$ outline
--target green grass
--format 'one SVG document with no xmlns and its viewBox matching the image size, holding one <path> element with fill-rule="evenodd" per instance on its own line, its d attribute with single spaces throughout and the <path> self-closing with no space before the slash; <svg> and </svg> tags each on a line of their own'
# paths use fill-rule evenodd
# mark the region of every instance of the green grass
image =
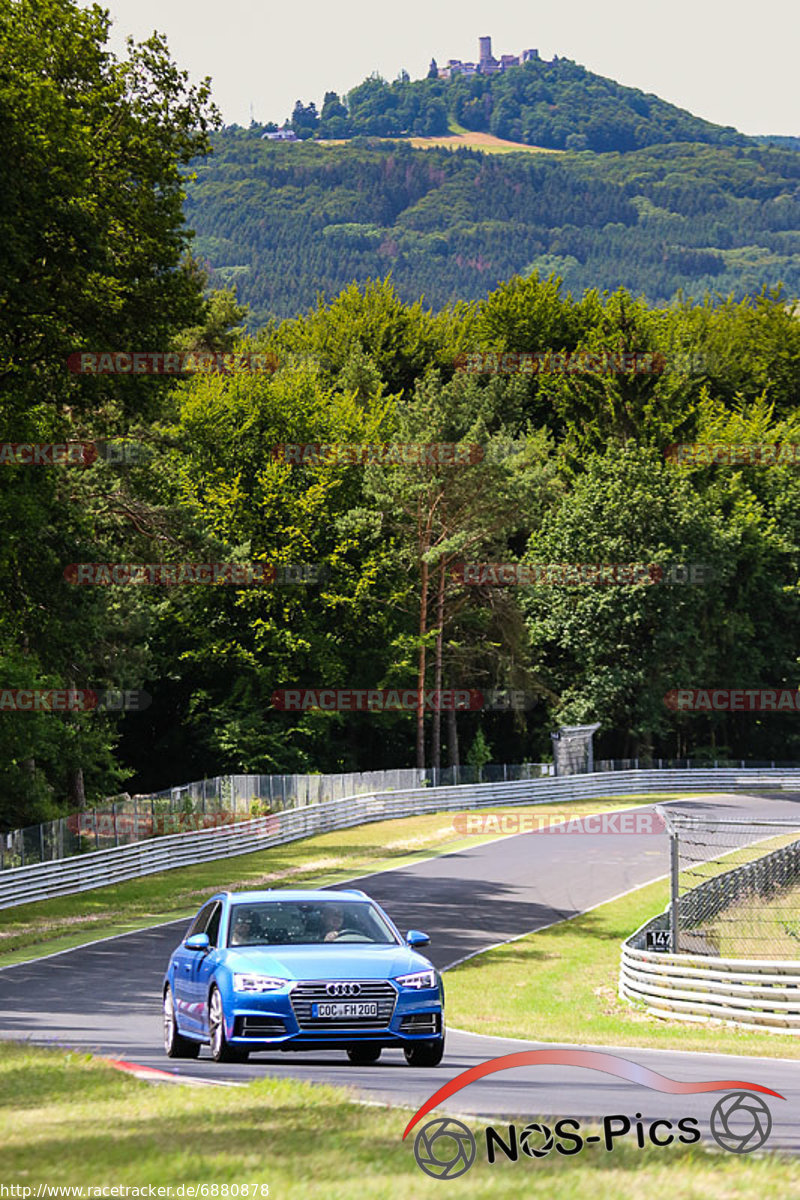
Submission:
<svg viewBox="0 0 800 1200">
<path fill-rule="evenodd" d="M 553 1042 L 644 1047 L 791 1058 L 800 1058 L 800 1042 L 791 1036 L 658 1020 L 617 996 L 621 942 L 652 916 L 664 909 L 669 899 L 669 882 L 663 879 L 572 919 L 487 952 L 446 973 L 445 980 L 449 1024 L 479 1033 Z"/>
<path fill-rule="evenodd" d="M 690 933 L 698 935 L 723 957 L 742 957 L 793 961 L 800 957 L 800 884 L 778 890 L 769 899 L 752 896 L 730 906 L 692 929 Z"/>
<path fill-rule="evenodd" d="M 270 1200 L 389 1200 L 452 1196 L 465 1200 L 521 1195 L 566 1200 L 723 1200 L 797 1194 L 800 1187 L 800 1166 L 791 1159 L 768 1154 L 755 1160 L 691 1146 L 642 1151 L 620 1142 L 611 1155 L 596 1145 L 573 1157 L 550 1156 L 491 1166 L 486 1162 L 478 1120 L 468 1122 L 478 1137 L 478 1156 L 469 1173 L 450 1185 L 426 1177 L 415 1163 L 412 1138 L 400 1140 L 411 1113 L 406 1109 L 356 1104 L 344 1090 L 286 1080 L 263 1079 L 236 1089 L 151 1085 L 121 1074 L 90 1056 L 5 1043 L 0 1058 L 0 1182 L 7 1187 L 74 1186 L 86 1188 L 170 1186 L 203 1186 L 268 1185 Z"/>
<path fill-rule="evenodd" d="M 491 836 L 463 837 L 454 826 L 455 811 L 379 822 L 305 839 L 263 851 L 164 872 L 77 894 L 0 910 L 0 966 L 5 966 L 102 938 L 140 929 L 157 923 L 190 916 L 213 891 L 276 886 L 324 886 L 348 881 L 359 875 L 407 865 L 433 854 L 453 852 L 491 840 Z M 622 810 L 652 797 L 630 797 L 590 800 L 577 806 L 574 802 L 520 807 L 515 811 L 553 817 Z M 508 806 L 478 811 L 508 813 Z"/>
</svg>

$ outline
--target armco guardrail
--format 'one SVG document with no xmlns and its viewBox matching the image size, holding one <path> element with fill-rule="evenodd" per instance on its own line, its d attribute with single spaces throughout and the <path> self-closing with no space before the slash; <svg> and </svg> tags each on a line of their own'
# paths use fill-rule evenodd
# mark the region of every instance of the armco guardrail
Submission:
<svg viewBox="0 0 800 1200">
<path fill-rule="evenodd" d="M 649 1016 L 695 1022 L 719 1021 L 751 1030 L 773 1030 L 800 1035 L 800 961 L 733 959 L 693 954 L 673 954 L 632 948 L 629 938 L 622 948 L 619 992 L 624 999 L 644 1004 Z M 669 914 L 659 914 L 660 925 L 650 922 L 639 933 L 649 928 L 669 929 Z"/>
<path fill-rule="evenodd" d="M 86 890 L 177 867 L 249 853 L 316 834 L 370 822 L 439 811 L 449 811 L 509 804 L 529 804 L 587 799 L 604 796 L 666 791 L 728 790 L 735 787 L 798 786 L 800 770 L 659 770 L 602 773 L 442 788 L 424 788 L 359 796 L 290 810 L 220 828 L 167 836 L 47 863 L 10 869 L 0 873 L 0 908 Z"/>
<path fill-rule="evenodd" d="M 620 996 L 635 1003 L 645 1004 L 648 1015 L 667 1019 L 700 1022 L 718 1021 L 752 1030 L 773 1030 L 800 1035 L 800 961 L 757 958 L 732 958 L 700 953 L 671 953 L 647 948 L 648 933 L 659 933 L 671 940 L 673 930 L 669 908 L 648 921 L 622 943 L 619 989 Z M 678 898 L 678 937 L 727 908 L 742 897 L 753 893 L 766 894 L 797 880 L 800 863 L 800 843 L 794 842 L 711 878 Z"/>
<path fill-rule="evenodd" d="M 120 795 L 106 799 L 103 803 L 39 824 L 0 833 L 0 871 L 68 858 L 74 855 L 139 842 L 152 837 L 210 828 L 221 823 L 223 818 L 242 819 L 355 796 L 433 786 L 469 786 L 485 782 L 509 782 L 553 774 L 553 764 L 527 762 L 522 764 L 489 764 L 483 767 L 404 768 L 330 775 L 232 775 L 212 777 L 145 795 Z"/>
</svg>

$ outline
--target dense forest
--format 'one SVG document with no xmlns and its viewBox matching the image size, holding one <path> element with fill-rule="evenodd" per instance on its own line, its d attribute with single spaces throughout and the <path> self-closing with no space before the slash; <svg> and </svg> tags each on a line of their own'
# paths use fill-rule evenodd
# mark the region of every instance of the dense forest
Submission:
<svg viewBox="0 0 800 1200">
<path fill-rule="evenodd" d="M 149 790 L 228 771 L 334 771 L 459 761 L 479 742 L 496 761 L 541 760 L 558 725 L 599 721 L 597 754 L 800 759 L 798 713 L 677 711 L 667 700 L 674 688 L 797 687 L 800 602 L 800 475 L 796 462 L 676 460 L 673 443 L 800 443 L 800 321 L 792 291 L 766 290 L 772 271 L 753 265 L 752 295 L 658 305 L 639 298 L 640 287 L 569 289 L 545 262 L 517 275 L 504 247 L 513 227 L 530 258 L 560 254 L 544 236 L 557 223 L 566 238 L 608 238 L 619 248 L 648 220 L 658 242 L 699 254 L 750 235 L 789 259 L 796 220 L 797 155 L 774 149 L 658 147 L 618 159 L 500 163 L 475 155 L 418 154 L 399 148 L 268 147 L 243 135 L 222 135 L 211 159 L 208 130 L 219 122 L 205 83 L 191 89 L 158 37 L 117 65 L 104 55 L 108 17 L 65 0 L 42 0 L 20 23 L 18 6 L 0 0 L 0 42 L 18 70 L 0 77 L 6 157 L 17 165 L 0 190 L 0 266 L 6 287 L 0 314 L 0 441 L 8 445 L 127 441 L 142 453 L 94 456 L 83 465 L 30 465 L 5 453 L 0 464 L 0 678 L 4 698 L 19 689 L 145 689 L 152 702 L 140 712 L 21 711 L 0 705 L 0 829 L 32 822 L 121 790 Z M 536 700 L 520 710 L 457 712 L 284 711 L 274 698 L 282 688 L 419 688 L 514 689 Z M 702 582 L 522 585 L 466 584 L 462 563 L 653 564 L 667 581 L 702 563 Z M 174 375 L 70 373 L 71 355 L 97 351 L 260 355 L 269 368 Z M 76 585 L 76 564 L 261 564 L 272 583 Z M 481 446 L 483 454 L 360 463 L 318 452 L 294 465 L 276 448 L 288 444 Z M 359 259 L 385 244 L 388 228 L 408 259 L 436 260 L 445 279 L 435 309 L 413 298 L 409 273 L 385 279 L 392 258 Z M 478 299 L 451 266 L 450 227 L 462 257 L 477 256 L 478 225 L 495 255 Z M 198 227 L 204 254 L 233 269 L 241 290 L 208 290 L 187 226 Z M 258 279 L 264 326 L 247 335 L 247 279 Z M 562 367 L 522 370 L 524 354 L 559 353 Z M 472 369 L 475 353 L 523 353 L 522 358 Z M 200 166 L 184 209 L 185 171 Z M 340 285 L 370 267 L 376 279 Z M 307 303 L 316 285 L 330 297 Z"/>
<path fill-rule="evenodd" d="M 700 299 L 708 292 L 739 297 L 782 282 L 790 293 L 800 291 L 800 151 L 778 148 L 671 144 L 625 154 L 487 155 L 476 151 L 414 150 L 406 143 L 352 142 L 345 146 L 269 143 L 255 130 L 228 129 L 213 136 L 214 154 L 192 164 L 197 178 L 187 186 L 186 220 L 198 232 L 193 251 L 205 261 L 217 286 L 235 283 L 240 299 L 251 306 L 251 327 L 306 310 L 321 292 L 331 297 L 352 282 L 391 274 L 399 295 L 410 303 L 422 296 L 435 310 L 458 300 L 479 299 L 509 276 L 558 273 L 573 295 L 591 287 L 612 290 L 622 287 L 654 304 L 667 304 L 678 291 Z"/>
<path fill-rule="evenodd" d="M 530 145 L 562 150 L 627 151 L 672 142 L 706 143 L 712 145 L 746 145 L 749 139 L 731 127 L 720 127 L 658 98 L 591 72 L 568 58 L 555 57 L 551 63 L 537 58 L 495 75 L 456 76 L 450 79 L 411 80 L 405 72 L 391 84 L 377 75 L 370 77 L 341 98 L 336 92 L 327 92 L 319 114 L 314 104 L 296 103 L 290 124 L 300 138 L 340 139 L 360 135 L 394 137 L 399 135 L 430 136 L 445 133 L 452 122 L 468 130 L 492 133 L 498 137 Z"/>
</svg>

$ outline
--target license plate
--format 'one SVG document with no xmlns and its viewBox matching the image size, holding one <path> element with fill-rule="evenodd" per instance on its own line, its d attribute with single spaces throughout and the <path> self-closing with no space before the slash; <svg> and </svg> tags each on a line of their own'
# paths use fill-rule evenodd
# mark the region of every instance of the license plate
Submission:
<svg viewBox="0 0 800 1200">
<path fill-rule="evenodd" d="M 316 1003 L 312 1005 L 312 1017 L 320 1019 L 344 1019 L 378 1017 L 378 1007 L 377 1002 L 338 1002 L 336 1003 Z"/>
</svg>

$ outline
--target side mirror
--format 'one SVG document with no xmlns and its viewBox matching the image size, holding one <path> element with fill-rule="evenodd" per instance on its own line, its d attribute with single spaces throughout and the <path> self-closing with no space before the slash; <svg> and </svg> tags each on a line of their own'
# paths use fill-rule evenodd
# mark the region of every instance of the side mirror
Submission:
<svg viewBox="0 0 800 1200">
<path fill-rule="evenodd" d="M 425 933 L 418 930 L 409 930 L 406 935 L 406 941 L 409 946 L 413 948 L 425 946 L 430 943 L 430 937 Z"/>
<path fill-rule="evenodd" d="M 210 939 L 207 933 L 198 933 L 187 938 L 184 944 L 186 949 L 191 951 L 208 952 L 211 947 Z"/>
</svg>

